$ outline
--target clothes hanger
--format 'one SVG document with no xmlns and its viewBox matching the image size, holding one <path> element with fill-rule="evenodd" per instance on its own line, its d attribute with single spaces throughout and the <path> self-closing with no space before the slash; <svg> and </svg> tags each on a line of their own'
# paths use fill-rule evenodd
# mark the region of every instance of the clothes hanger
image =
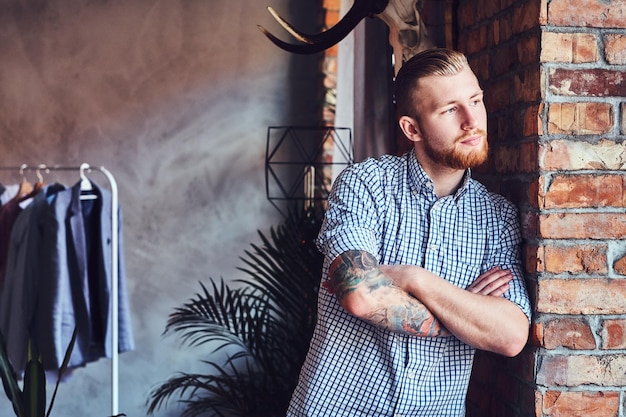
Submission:
<svg viewBox="0 0 626 417">
<path fill-rule="evenodd" d="M 80 185 L 80 189 L 81 193 L 80 196 L 80 200 L 88 200 L 97 199 L 97 195 L 94 192 L 92 183 L 86 175 L 86 171 L 90 171 L 90 166 L 86 163 L 82 163 L 79 170 L 80 172 L 80 178 L 81 180 Z"/>
<path fill-rule="evenodd" d="M 27 179 L 24 171 L 29 168 L 27 164 L 22 164 L 19 169 L 19 173 L 21 177 L 21 182 L 20 182 L 17 194 L 14 196 L 13 200 L 17 201 L 21 201 L 27 198 L 33 190 L 33 186 Z"/>
<path fill-rule="evenodd" d="M 35 182 L 34 188 L 31 194 L 35 193 L 43 189 L 44 185 L 45 185 L 43 176 L 41 170 L 43 170 L 47 169 L 46 165 L 44 164 L 39 164 L 35 172 L 38 180 L 36 184 Z"/>
</svg>

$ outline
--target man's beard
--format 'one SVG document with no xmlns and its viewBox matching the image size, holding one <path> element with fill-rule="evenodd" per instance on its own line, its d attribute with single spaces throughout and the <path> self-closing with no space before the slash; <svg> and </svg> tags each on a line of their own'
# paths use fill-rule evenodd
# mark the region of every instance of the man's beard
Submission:
<svg viewBox="0 0 626 417">
<path fill-rule="evenodd" d="M 486 132 L 480 129 L 476 129 L 457 138 L 451 148 L 439 149 L 434 148 L 429 140 L 424 141 L 424 152 L 435 162 L 454 169 L 461 169 L 474 168 L 483 164 L 486 160 L 488 156 L 488 145 Z M 469 152 L 464 152 L 459 148 L 463 146 L 460 142 L 477 134 L 483 135 L 483 139 L 480 147 Z"/>
</svg>

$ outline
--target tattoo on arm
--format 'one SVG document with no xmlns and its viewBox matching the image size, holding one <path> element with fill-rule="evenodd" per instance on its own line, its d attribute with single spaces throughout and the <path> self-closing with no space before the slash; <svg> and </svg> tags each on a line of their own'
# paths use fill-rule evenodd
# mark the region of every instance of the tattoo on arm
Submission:
<svg viewBox="0 0 626 417">
<path fill-rule="evenodd" d="M 374 284 L 377 272 L 378 263 L 374 256 L 367 252 L 361 251 L 349 251 L 341 254 L 339 262 L 335 262 L 331 266 L 330 274 L 332 286 L 336 296 L 340 301 L 349 293 L 355 290 L 358 285 L 365 283 L 369 286 Z"/>
<path fill-rule="evenodd" d="M 446 336 L 450 334 L 439 321 L 421 302 L 402 290 L 387 276 L 378 270 L 378 262 L 372 254 L 364 251 L 348 251 L 340 255 L 331 266 L 330 273 L 331 284 L 336 297 L 340 302 L 347 296 L 358 288 L 365 289 L 366 293 L 376 299 L 379 306 L 363 318 L 373 324 L 394 331 L 420 336 Z"/>
</svg>

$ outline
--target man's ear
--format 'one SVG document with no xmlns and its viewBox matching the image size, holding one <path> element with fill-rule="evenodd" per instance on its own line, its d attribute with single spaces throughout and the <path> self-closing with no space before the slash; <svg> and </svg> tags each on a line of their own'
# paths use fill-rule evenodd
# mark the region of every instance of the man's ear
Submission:
<svg viewBox="0 0 626 417">
<path fill-rule="evenodd" d="M 417 142 L 422 140 L 422 138 L 418 123 L 415 119 L 408 116 L 401 116 L 398 122 L 400 127 L 405 135 L 409 140 L 413 142 Z"/>
</svg>

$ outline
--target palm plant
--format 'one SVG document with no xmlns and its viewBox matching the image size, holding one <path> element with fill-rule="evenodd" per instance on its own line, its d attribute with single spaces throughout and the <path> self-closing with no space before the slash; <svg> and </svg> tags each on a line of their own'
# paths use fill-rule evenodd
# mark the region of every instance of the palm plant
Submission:
<svg viewBox="0 0 626 417">
<path fill-rule="evenodd" d="M 4 336 L 0 331 L 0 374 L 7 397 L 11 402 L 16 417 L 49 417 L 53 406 L 62 376 L 66 370 L 77 336 L 77 331 L 75 327 L 71 340 L 65 353 L 63 364 L 59 370 L 56 385 L 46 412 L 46 380 L 43 363 L 36 347 L 33 343 L 29 341 L 27 363 L 25 367 L 22 388 L 20 387 L 18 375 L 10 361 Z"/>
<path fill-rule="evenodd" d="M 183 342 L 191 346 L 205 345 L 209 350 L 209 358 L 201 362 L 209 368 L 206 373 L 179 373 L 151 391 L 147 404 L 150 415 L 176 396 L 185 406 L 181 417 L 192 417 L 201 415 L 218 416 L 284 416 L 309 344 L 315 322 L 317 290 L 323 257 L 312 244 L 319 227 L 319 216 L 311 212 L 301 216 L 292 211 L 281 226 L 271 229 L 269 238 L 258 232 L 263 245 L 252 244 L 252 249 L 244 251 L 246 256 L 241 258 L 245 266 L 237 269 L 247 274 L 248 278 L 234 281 L 242 286 L 233 289 L 222 280 L 209 279 L 209 285 L 200 284 L 202 290 L 170 315 L 164 334 L 178 332 Z M 211 358 L 218 351 L 226 352 L 226 359 L 220 362 Z"/>
</svg>

